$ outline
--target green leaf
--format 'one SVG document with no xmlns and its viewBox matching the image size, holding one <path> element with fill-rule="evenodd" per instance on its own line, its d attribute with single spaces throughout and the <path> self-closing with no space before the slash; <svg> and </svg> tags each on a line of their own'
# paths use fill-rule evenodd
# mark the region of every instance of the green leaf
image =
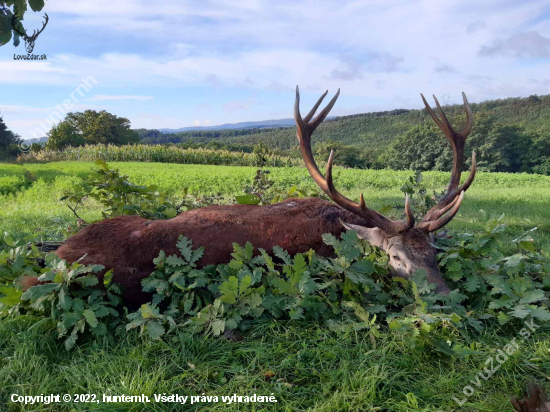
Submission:
<svg viewBox="0 0 550 412">
<path fill-rule="evenodd" d="M 303 308 L 299 307 L 294 307 L 296 308 L 292 308 L 289 313 L 291 319 L 296 320 L 303 319 L 304 315 L 303 316 L 304 311 Z"/>
<path fill-rule="evenodd" d="M 21 301 L 22 292 L 13 287 L 9 286 L 0 286 L 0 293 L 4 295 L 4 296 L 0 298 L 0 302 L 9 307 L 17 305 Z"/>
<path fill-rule="evenodd" d="M 543 290 L 537 289 L 539 290 L 532 290 L 525 293 L 520 300 L 519 303 L 524 304 L 526 304 L 536 302 L 545 299 L 545 294 Z"/>
<path fill-rule="evenodd" d="M 290 256 L 286 250 L 284 250 L 279 246 L 274 246 L 273 249 L 273 254 L 277 257 L 281 259 L 287 265 L 292 265 L 291 261 Z"/>
<path fill-rule="evenodd" d="M 72 305 L 72 298 L 66 293 L 64 288 L 61 288 L 59 295 L 59 302 L 60 308 L 64 311 L 69 311 Z"/>
<path fill-rule="evenodd" d="M 250 195 L 246 195 L 236 196 L 235 198 L 238 204 L 251 205 L 257 205 L 261 202 L 261 198 L 258 196 L 251 194 Z"/>
<path fill-rule="evenodd" d="M 65 314 L 64 312 L 62 319 L 62 324 L 66 331 L 67 330 L 75 324 L 75 323 L 81 319 L 81 317 L 79 314 L 72 312 L 66 312 Z"/>
<path fill-rule="evenodd" d="M 239 295 L 241 295 L 245 294 L 250 287 L 252 283 L 252 279 L 250 275 L 246 275 L 241 279 L 240 284 L 239 291 Z"/>
<path fill-rule="evenodd" d="M 180 252 L 182 256 L 187 262 L 191 259 L 192 253 L 192 241 L 188 238 L 184 236 L 180 236 L 177 241 L 176 245 Z"/>
<path fill-rule="evenodd" d="M 29 0 L 29 4 L 31 8 L 34 12 L 38 12 L 42 10 L 44 6 L 45 5 L 44 0 Z"/>
<path fill-rule="evenodd" d="M 155 307 L 148 304 L 143 304 L 140 309 L 141 315 L 144 319 L 157 318 L 160 316 L 159 310 Z"/>
<path fill-rule="evenodd" d="M 514 317 L 522 319 L 526 317 L 530 314 L 530 311 L 523 305 L 516 305 L 512 311 L 508 312 L 508 314 Z"/>
<path fill-rule="evenodd" d="M 92 275 L 87 275 L 89 276 L 82 276 L 75 279 L 75 281 L 84 287 L 89 287 L 97 285 L 99 281 L 97 277 Z"/>
<path fill-rule="evenodd" d="M 212 322 L 212 331 L 214 336 L 219 336 L 225 329 L 225 321 L 219 319 Z"/>
<path fill-rule="evenodd" d="M 173 208 L 168 208 L 162 212 L 166 217 L 170 219 L 175 217 L 177 214 L 177 210 Z"/>
<path fill-rule="evenodd" d="M 153 258 L 153 262 L 158 269 L 163 269 L 166 257 L 166 256 L 165 252 L 161 250 L 158 257 L 154 259 Z"/>
<path fill-rule="evenodd" d="M 189 259 L 189 263 L 193 264 L 194 263 L 201 259 L 204 254 L 205 248 L 203 247 L 201 247 L 193 251 L 191 258 Z"/>
<path fill-rule="evenodd" d="M 93 328 L 97 327 L 98 323 L 98 321 L 96 317 L 94 312 L 91 310 L 87 309 L 83 311 L 83 315 L 85 318 L 88 324 Z"/>
<path fill-rule="evenodd" d="M 0 46 L 2 46 L 10 42 L 12 35 L 11 19 L 8 14 L 6 17 L 2 14 L 0 14 Z"/>
<path fill-rule="evenodd" d="M 78 337 L 77 334 L 78 332 L 76 328 L 74 328 L 70 336 L 66 339 L 64 344 L 67 351 L 69 351 L 73 348 L 76 343 Z"/>
<path fill-rule="evenodd" d="M 154 340 L 160 340 L 161 336 L 165 334 L 165 330 L 164 326 L 160 323 L 155 321 L 151 321 L 146 323 L 146 331 L 149 337 Z"/>
<path fill-rule="evenodd" d="M 374 263 L 370 260 L 366 259 L 362 259 L 362 260 L 353 263 L 350 267 L 350 269 L 351 269 L 358 272 L 362 274 L 367 274 L 367 275 L 372 273 L 375 272 L 375 268 Z"/>
<path fill-rule="evenodd" d="M 222 295 L 220 298 L 220 301 L 231 304 L 236 303 L 236 298 L 238 294 L 239 286 L 238 278 L 235 276 L 230 276 L 228 280 L 224 282 L 219 286 L 219 290 Z"/>
<path fill-rule="evenodd" d="M 108 287 L 111 284 L 113 276 L 113 269 L 110 269 L 110 270 L 106 272 L 103 278 L 103 282 L 104 286 Z"/>
<path fill-rule="evenodd" d="M 238 324 L 237 323 L 234 319 L 229 319 L 225 321 L 225 328 L 229 330 L 233 330 L 237 328 Z"/>
<path fill-rule="evenodd" d="M 26 300 L 35 301 L 40 298 L 45 296 L 61 287 L 61 285 L 57 283 L 49 283 L 47 284 L 34 286 L 28 289 L 21 297 L 22 300 Z"/>
<path fill-rule="evenodd" d="M 176 255 L 170 255 L 172 256 L 168 256 L 165 261 L 167 265 L 174 267 L 184 266 L 186 265 L 186 261 Z"/>
<path fill-rule="evenodd" d="M 530 315 L 534 318 L 536 318 L 542 321 L 549 321 L 550 319 L 550 311 L 546 308 L 541 307 L 537 307 L 535 308 L 530 310 Z"/>
<path fill-rule="evenodd" d="M 533 241 L 520 241 L 519 244 L 522 247 L 527 250 L 531 252 L 535 252 L 536 249 Z"/>
<path fill-rule="evenodd" d="M 480 280 L 479 276 L 473 275 L 467 277 L 467 279 L 465 283 L 465 289 L 469 292 L 475 292 L 480 286 Z"/>
<path fill-rule="evenodd" d="M 417 269 L 413 274 L 411 278 L 416 285 L 418 289 L 418 294 L 425 294 L 430 293 L 431 289 L 434 288 L 433 284 L 430 284 L 427 278 L 427 273 L 426 269 Z"/>
<path fill-rule="evenodd" d="M 293 270 L 295 275 L 299 275 L 303 273 L 307 267 L 305 259 L 303 255 L 304 254 L 296 254 L 293 260 Z"/>
</svg>

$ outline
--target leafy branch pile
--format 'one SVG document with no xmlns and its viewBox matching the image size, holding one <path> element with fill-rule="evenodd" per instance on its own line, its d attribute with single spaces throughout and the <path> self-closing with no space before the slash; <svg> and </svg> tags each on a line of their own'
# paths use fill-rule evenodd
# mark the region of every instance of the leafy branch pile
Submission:
<svg viewBox="0 0 550 412">
<path fill-rule="evenodd" d="M 149 219 L 170 219 L 183 211 L 205 206 L 222 201 L 223 197 L 194 197 L 188 194 L 186 187 L 182 191 L 182 200 L 178 201 L 159 192 L 156 186 L 141 186 L 130 181 L 128 175 L 122 175 L 118 169 L 110 169 L 109 165 L 101 159 L 94 162 L 99 168 L 95 170 L 95 179 L 83 182 L 61 197 L 60 201 L 65 201 L 69 207 L 80 221 L 85 222 L 78 214 L 78 209 L 87 199 L 93 199 L 102 205 L 102 215 L 104 219 L 124 215 L 137 215 Z"/>
<path fill-rule="evenodd" d="M 151 294 L 151 300 L 132 313 L 125 307 L 119 286 L 112 282 L 113 274 L 108 272 L 99 280 L 104 268 L 98 265 L 84 266 L 77 262 L 69 264 L 52 254 L 46 255 L 28 243 L 33 239 L 27 236 L 17 238 L 5 232 L 0 245 L 0 317 L 30 315 L 41 316 L 64 341 L 67 349 L 73 348 L 78 339 L 139 329 L 141 335 L 157 340 L 180 327 L 198 333 L 239 338 L 255 323 L 268 320 L 321 322 L 335 332 L 365 331 L 375 343 L 382 327 L 401 334 L 410 348 L 435 350 L 449 355 L 466 355 L 474 349 L 472 334 L 481 331 L 488 323 L 507 328 L 532 319 L 538 322 L 550 321 L 550 249 L 539 248 L 532 238 L 533 229 L 514 240 L 510 253 L 502 253 L 504 225 L 501 218 L 490 221 L 486 213 L 481 214 L 487 230 L 477 235 L 464 233 L 436 239 L 439 263 L 452 292 L 447 296 L 437 295 L 424 270 L 417 271 L 410 279 L 394 278 L 389 275 L 386 255 L 358 238 L 354 231 L 345 232 L 339 240 L 329 234 L 323 236 L 324 242 L 334 248 L 334 258 L 319 257 L 313 250 L 292 256 L 278 246 L 271 251 L 257 250 L 249 243 L 242 245 L 235 244 L 231 262 L 201 268 L 198 263 L 205 252 L 203 248 L 194 249 L 191 240 L 181 236 L 176 244 L 180 254 L 167 256 L 163 251 L 154 261 L 155 270 L 142 281 L 142 290 Z M 65 197 L 77 215 L 77 206 L 90 197 L 104 206 L 103 217 L 130 214 L 162 219 L 174 216 L 184 208 L 198 207 L 220 199 L 185 197 L 180 203 L 159 194 L 155 188 L 136 185 L 102 161 L 98 161 L 97 179 L 83 184 Z M 283 194 L 275 192 L 265 170 L 259 170 L 251 186 L 245 189 L 246 194 L 260 199 L 255 203 L 271 203 L 280 197 L 303 196 L 295 187 Z M 421 178 L 418 173 L 403 188 L 420 207 L 429 208 L 434 199 L 422 187 Z M 22 283 L 30 276 L 36 276 L 43 283 L 23 291 Z"/>
<path fill-rule="evenodd" d="M 488 323 L 513 326 L 531 318 L 540 323 L 550 319 L 550 250 L 537 251 L 529 233 L 517 239 L 515 254 L 506 256 L 499 252 L 498 239 L 504 227 L 500 220 L 488 222 L 486 232 L 478 236 L 463 234 L 439 240 L 440 262 L 452 292 L 447 296 L 437 295 L 422 269 L 408 280 L 389 276 L 386 256 L 358 238 L 353 231 L 346 232 L 338 239 L 331 235 L 324 235 L 324 242 L 334 247 L 335 256 L 331 258 L 320 257 L 312 251 L 291 256 L 281 248 L 275 247 L 272 255 L 261 249 L 255 252 L 250 242 L 243 246 L 235 244 L 231 262 L 199 268 L 197 264 L 204 252 L 203 248 L 193 249 L 190 239 L 181 236 L 177 244 L 180 254 L 168 256 L 163 252 L 154 260 L 156 270 L 142 282 L 143 290 L 152 294 L 151 301 L 129 315 L 120 298 L 119 289 L 108 274 L 100 286 L 97 276 L 101 266 L 82 266 L 77 262 L 71 265 L 50 255 L 46 256 L 44 269 L 36 265 L 37 251 L 21 246 L 7 234 L 4 239 L 7 245 L 0 255 L 3 283 L 0 287 L 0 313 L 4 316 L 16 316 L 26 313 L 47 317 L 69 350 L 81 335 L 87 337 L 137 328 L 147 338 L 159 339 L 179 327 L 198 333 L 239 338 L 256 322 L 269 319 L 322 322 L 334 332 L 365 331 L 375 343 L 382 327 L 401 334 L 410 348 L 433 350 L 450 355 L 467 355 L 474 349 L 472 332 L 479 332 Z M 45 284 L 32 287 L 22 294 L 17 275 L 40 275 Z"/>
<path fill-rule="evenodd" d="M 288 198 L 322 197 L 326 197 L 325 195 L 320 193 L 318 189 L 307 191 L 309 190 L 299 189 L 297 185 L 293 185 L 290 189 L 287 190 L 274 186 L 274 182 L 269 178 L 270 170 L 258 169 L 251 185 L 246 185 L 244 189 L 245 195 L 236 196 L 235 201 L 240 204 L 262 205 L 279 203 Z"/>
</svg>

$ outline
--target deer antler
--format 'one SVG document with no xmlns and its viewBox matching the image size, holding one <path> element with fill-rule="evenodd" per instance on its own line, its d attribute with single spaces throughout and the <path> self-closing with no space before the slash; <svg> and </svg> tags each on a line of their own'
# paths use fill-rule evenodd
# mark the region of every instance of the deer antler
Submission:
<svg viewBox="0 0 550 412">
<path fill-rule="evenodd" d="M 465 94 L 462 93 L 465 111 L 466 111 L 466 123 L 463 129 L 459 132 L 455 132 L 443 111 L 435 95 L 433 96 L 436 103 L 438 112 L 441 119 L 438 118 L 431 108 L 422 94 L 421 95 L 426 108 L 434 121 L 440 128 L 451 144 L 453 151 L 453 163 L 450 182 L 447 189 L 447 192 L 437 205 L 430 209 L 417 227 L 431 232 L 437 230 L 444 226 L 456 215 L 464 197 L 464 193 L 470 186 L 475 178 L 476 170 L 476 159 L 475 152 L 472 152 L 472 164 L 470 173 L 463 185 L 459 186 L 463 164 L 464 148 L 466 139 L 471 131 L 473 124 L 473 115 Z M 445 217 L 444 215 L 450 210 L 450 211 Z"/>
<path fill-rule="evenodd" d="M 32 36 L 30 36 L 30 39 L 34 39 L 34 41 L 45 28 L 49 21 L 49 17 L 46 12 L 44 17 L 45 21 L 43 24 L 43 28 L 38 31 L 34 30 Z"/>
<path fill-rule="evenodd" d="M 13 14 L 12 19 L 12 26 L 15 31 L 24 39 L 28 38 L 27 37 L 26 33 L 24 33 L 20 32 L 18 28 L 16 26 L 16 21 L 15 23 L 16 18 L 16 14 Z"/>
<path fill-rule="evenodd" d="M 377 227 L 383 230 L 386 236 L 390 237 L 409 229 L 414 226 L 414 217 L 410 205 L 409 196 L 406 197 L 405 208 L 407 219 L 400 221 L 393 221 L 366 206 L 364 199 L 363 194 L 360 195 L 360 203 L 358 204 L 345 197 L 337 191 L 333 183 L 332 175 L 333 151 L 331 151 L 326 167 L 326 171 L 325 176 L 322 175 L 317 166 L 312 153 L 311 142 L 311 136 L 314 131 L 326 117 L 334 105 L 339 95 L 340 89 L 326 107 L 310 122 L 312 118 L 328 91 L 324 93 L 313 107 L 306 117 L 302 119 L 299 108 L 300 96 L 298 86 L 297 86 L 294 112 L 294 116 L 297 126 L 297 136 L 299 143 L 301 153 L 308 171 L 313 179 L 326 194 L 337 204 L 347 210 L 362 217 L 369 222 L 372 227 Z"/>
</svg>

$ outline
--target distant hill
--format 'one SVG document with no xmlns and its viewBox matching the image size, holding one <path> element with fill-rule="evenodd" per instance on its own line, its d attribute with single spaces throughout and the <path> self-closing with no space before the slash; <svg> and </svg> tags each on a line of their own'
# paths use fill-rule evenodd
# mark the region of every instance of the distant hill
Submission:
<svg viewBox="0 0 550 412">
<path fill-rule="evenodd" d="M 28 144 L 39 143 L 43 143 L 47 141 L 48 139 L 48 137 L 46 136 L 39 138 L 28 139 L 24 140 L 24 143 Z"/>
<path fill-rule="evenodd" d="M 333 141 L 363 149 L 383 149 L 390 146 L 399 137 L 421 124 L 433 122 L 425 109 L 415 110 L 396 109 L 391 111 L 365 113 L 346 116 L 333 117 L 325 120 L 316 130 L 314 144 L 326 141 Z M 138 131 L 144 143 L 184 143 L 189 141 L 206 144 L 214 141 L 223 145 L 253 145 L 262 142 L 273 148 L 284 150 L 292 149 L 297 145 L 293 119 L 284 119 L 278 121 L 256 122 L 247 122 L 176 132 L 161 136 L 158 131 L 141 129 Z M 479 118 L 488 117 L 502 124 L 520 126 L 529 131 L 535 131 L 550 134 L 550 95 L 536 96 L 524 98 L 510 98 L 494 100 L 471 104 L 475 121 Z M 445 113 L 459 128 L 464 118 L 464 110 L 462 105 L 444 106 Z M 283 122 L 283 125 L 267 127 L 268 122 Z M 263 126 L 253 127 L 255 123 Z"/>
<path fill-rule="evenodd" d="M 448 170 L 452 161 L 449 145 L 425 109 L 413 110 L 398 109 L 390 111 L 366 113 L 326 119 L 315 132 L 313 140 L 314 149 L 324 156 L 328 155 L 327 150 L 334 149 L 336 153 L 335 162 L 341 166 L 356 167 L 431 170 Z M 550 95 L 533 95 L 525 98 L 507 98 L 471 104 L 474 118 L 474 129 L 466 144 L 466 153 L 476 150 L 479 170 L 510 172 L 532 172 L 550 174 Z M 294 157 L 300 157 L 297 149 L 296 130 L 292 118 L 281 121 L 270 121 L 279 126 L 268 127 L 266 122 L 245 122 L 233 125 L 225 125 L 173 133 L 163 133 L 157 130 L 137 130 L 144 144 L 163 144 L 178 143 L 189 148 L 204 145 L 210 148 L 223 148 L 234 151 L 251 151 L 254 145 L 262 143 L 281 154 Z M 465 119 L 464 106 L 456 104 L 442 107 L 456 131 L 461 129 Z"/>
<path fill-rule="evenodd" d="M 212 126 L 202 126 L 186 127 L 178 129 L 159 129 L 160 132 L 167 133 L 174 133 L 194 131 L 228 130 L 249 129 L 277 128 L 282 127 L 291 127 L 295 125 L 294 119 L 281 119 L 277 120 L 270 120 L 251 122 L 242 122 Z"/>
</svg>

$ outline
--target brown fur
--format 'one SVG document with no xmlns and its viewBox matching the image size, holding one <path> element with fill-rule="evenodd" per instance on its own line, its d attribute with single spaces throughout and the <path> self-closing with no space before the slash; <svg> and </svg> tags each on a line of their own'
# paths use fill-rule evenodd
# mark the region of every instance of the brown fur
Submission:
<svg viewBox="0 0 550 412">
<path fill-rule="evenodd" d="M 45 283 L 43 282 L 38 281 L 38 277 L 30 276 L 25 276 L 21 278 L 20 279 L 20 284 L 24 292 L 25 291 L 27 290 L 31 287 L 43 284 Z"/>
<path fill-rule="evenodd" d="M 149 275 L 154 269 L 153 261 L 162 249 L 169 255 L 179 253 L 176 247 L 177 238 L 182 235 L 192 240 L 194 248 L 205 246 L 205 253 L 199 262 L 200 266 L 230 262 L 233 242 L 243 245 L 248 241 L 252 243 L 256 253 L 260 247 L 271 253 L 274 246 L 280 246 L 291 254 L 305 252 L 311 248 L 321 255 L 328 256 L 333 252 L 332 247 L 324 245 L 321 234 L 330 233 L 337 236 L 345 230 L 340 223 L 339 219 L 359 225 L 367 225 L 364 220 L 338 206 L 318 198 L 290 199 L 278 204 L 264 206 L 242 205 L 217 205 L 185 212 L 172 219 L 151 221 L 135 216 L 123 216 L 102 221 L 88 226 L 70 238 L 57 250 L 56 254 L 71 263 L 86 255 L 82 262 L 86 264 L 100 264 L 114 271 L 113 281 L 123 286 L 125 301 L 131 304 L 141 303 L 149 300 L 150 296 L 141 290 L 141 280 Z"/>
</svg>

